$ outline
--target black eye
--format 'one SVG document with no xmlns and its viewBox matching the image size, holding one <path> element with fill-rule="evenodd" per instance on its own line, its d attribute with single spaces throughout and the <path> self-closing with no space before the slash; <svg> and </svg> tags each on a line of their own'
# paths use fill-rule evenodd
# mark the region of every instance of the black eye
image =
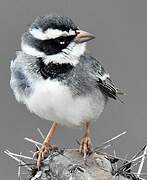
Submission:
<svg viewBox="0 0 147 180">
<path fill-rule="evenodd" d="M 66 37 L 61 36 L 61 37 L 56 38 L 55 41 L 60 44 L 63 45 L 66 43 Z"/>
<path fill-rule="evenodd" d="M 65 39 L 63 39 L 58 42 L 62 45 L 67 44 L 67 40 Z"/>
<path fill-rule="evenodd" d="M 69 36 L 62 36 L 55 39 L 56 42 L 62 46 L 65 47 L 74 39 L 76 35 L 73 35 Z"/>
</svg>

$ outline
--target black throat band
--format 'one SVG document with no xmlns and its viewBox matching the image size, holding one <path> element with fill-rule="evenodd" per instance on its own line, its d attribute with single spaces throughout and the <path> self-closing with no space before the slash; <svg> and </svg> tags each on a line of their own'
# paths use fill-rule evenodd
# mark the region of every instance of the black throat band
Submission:
<svg viewBox="0 0 147 180">
<path fill-rule="evenodd" d="M 58 64 L 60 63 L 55 63 L 51 62 L 46 65 L 43 60 L 43 58 L 39 57 L 37 62 L 38 68 L 39 66 L 39 71 L 41 75 L 44 79 L 49 79 L 47 78 L 54 79 L 59 78 L 65 76 L 63 75 L 69 72 L 73 69 L 74 65 L 73 67 L 70 63 Z"/>
</svg>

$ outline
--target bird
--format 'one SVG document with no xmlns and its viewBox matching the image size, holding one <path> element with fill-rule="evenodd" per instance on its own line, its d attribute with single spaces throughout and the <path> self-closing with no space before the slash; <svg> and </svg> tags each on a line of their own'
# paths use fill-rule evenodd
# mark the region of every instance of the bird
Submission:
<svg viewBox="0 0 147 180">
<path fill-rule="evenodd" d="M 86 47 L 87 42 L 95 38 L 94 35 L 86 31 L 80 29 L 80 27 L 75 24 L 72 19 L 66 16 L 54 14 L 48 14 L 43 16 L 38 16 L 29 27 L 26 32 L 23 33 L 21 39 L 21 50 L 17 51 L 15 59 L 12 60 L 10 65 L 11 73 L 10 85 L 12 89 L 16 99 L 20 103 L 25 104 L 29 111 L 37 115 L 42 119 L 45 119 L 53 122 L 52 126 L 49 131 L 40 149 L 34 154 L 36 155 L 38 168 L 39 167 L 46 154 L 56 146 L 51 145 L 51 141 L 57 129 L 61 125 L 66 126 L 70 128 L 75 127 L 83 127 L 84 130 L 79 149 L 80 153 L 85 157 L 92 152 L 92 145 L 90 137 L 90 127 L 92 122 L 98 120 L 106 105 L 109 99 L 118 100 L 121 92 L 115 85 L 109 74 L 104 68 L 100 61 L 89 54 Z"/>
</svg>

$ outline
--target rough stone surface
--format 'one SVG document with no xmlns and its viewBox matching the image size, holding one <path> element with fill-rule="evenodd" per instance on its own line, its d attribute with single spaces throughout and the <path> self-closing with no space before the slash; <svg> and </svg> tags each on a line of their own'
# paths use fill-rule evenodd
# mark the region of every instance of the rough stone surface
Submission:
<svg viewBox="0 0 147 180">
<path fill-rule="evenodd" d="M 57 151 L 51 152 L 43 162 L 40 171 L 37 171 L 35 176 L 30 178 L 32 180 L 126 180 L 128 179 L 121 176 L 114 177 L 111 172 L 112 172 L 112 167 L 110 161 L 103 155 L 92 153 L 89 157 L 88 156 L 86 161 L 83 160 L 83 158 L 78 151 L 79 150 L 65 150 L 64 152 L 60 152 L 60 153 Z"/>
</svg>

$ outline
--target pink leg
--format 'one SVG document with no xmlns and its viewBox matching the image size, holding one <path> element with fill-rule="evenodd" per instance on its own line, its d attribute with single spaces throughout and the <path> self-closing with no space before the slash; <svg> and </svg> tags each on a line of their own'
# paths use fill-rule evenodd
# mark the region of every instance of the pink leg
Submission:
<svg viewBox="0 0 147 180">
<path fill-rule="evenodd" d="M 35 153 L 34 155 L 37 159 L 37 166 L 39 169 L 41 161 L 44 159 L 45 153 L 46 155 L 49 151 L 50 150 L 55 149 L 53 148 L 57 147 L 50 144 L 52 138 L 55 133 L 56 130 L 59 125 L 59 124 L 54 122 L 45 139 L 40 150 L 36 152 Z"/>
<path fill-rule="evenodd" d="M 85 160 L 86 156 L 86 155 L 92 152 L 92 146 L 90 138 L 90 124 L 88 121 L 85 126 L 84 132 L 84 136 L 83 136 L 79 151 L 80 151 L 80 152 L 84 157 Z"/>
</svg>

